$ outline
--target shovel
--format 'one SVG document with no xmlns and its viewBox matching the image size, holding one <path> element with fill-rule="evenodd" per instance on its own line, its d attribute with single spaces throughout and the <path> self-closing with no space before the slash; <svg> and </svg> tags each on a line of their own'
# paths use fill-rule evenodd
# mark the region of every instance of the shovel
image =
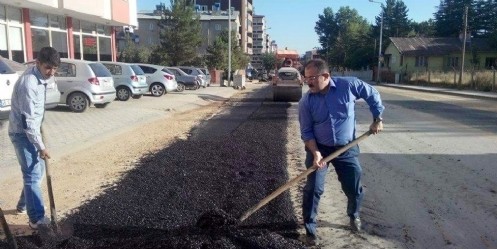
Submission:
<svg viewBox="0 0 497 249">
<path fill-rule="evenodd" d="M 54 199 L 52 184 L 52 177 L 50 169 L 49 162 L 47 158 L 44 159 L 45 162 L 46 176 L 48 193 L 50 206 L 51 216 L 51 224 L 53 231 L 57 234 L 59 230 L 58 227 L 56 220 L 57 222 L 57 217 Z M 42 127 L 41 132 L 43 142 L 47 142 L 46 141 L 44 134 L 43 129 Z"/>
<path fill-rule="evenodd" d="M 302 173 L 296 177 L 292 179 L 282 186 L 277 189 L 268 196 L 261 200 L 259 203 L 252 207 L 243 214 L 239 220 L 239 222 L 242 222 L 255 212 L 289 188 L 313 172 L 319 167 L 316 166 L 312 166 Z M 328 162 L 335 158 L 350 148 L 356 145 L 373 133 L 369 130 L 362 135 L 343 147 L 337 150 L 325 158 L 322 159 L 321 162 Z"/>
<path fill-rule="evenodd" d="M 8 224 L 6 220 L 2 209 L 0 207 L 0 222 L 3 230 L 6 236 L 7 241 L 10 246 L 12 246 L 9 248 L 16 249 L 18 248 L 17 243 L 14 236 L 13 235 L 10 230 Z"/>
</svg>

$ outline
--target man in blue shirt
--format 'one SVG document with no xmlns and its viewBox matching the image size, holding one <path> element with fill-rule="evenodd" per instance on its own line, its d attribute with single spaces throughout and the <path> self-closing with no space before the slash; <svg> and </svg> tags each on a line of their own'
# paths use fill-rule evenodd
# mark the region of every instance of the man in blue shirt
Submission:
<svg viewBox="0 0 497 249">
<path fill-rule="evenodd" d="M 327 172 L 328 163 L 322 162 L 321 160 L 355 139 L 355 100 L 364 99 L 367 103 L 372 114 L 373 123 L 369 126 L 373 134 L 380 132 L 383 128 L 381 116 L 384 108 L 378 91 L 368 84 L 354 77 L 331 77 L 327 63 L 319 58 L 308 62 L 305 67 L 305 82 L 309 87 L 309 91 L 303 95 L 299 103 L 299 117 L 301 137 L 305 145 L 306 155 L 305 164 L 307 168 L 315 166 L 319 169 L 309 175 L 303 192 L 303 217 L 307 238 L 314 242 L 317 238 L 316 233 L 318 206 L 320 198 L 324 190 L 325 177 Z M 363 197 L 361 182 L 361 167 L 358 159 L 359 147 L 354 146 L 331 161 L 338 176 L 343 191 L 346 195 L 348 200 L 347 207 L 347 214 L 350 218 L 351 229 L 357 232 L 361 231 L 361 221 L 359 215 L 360 204 Z"/>
<path fill-rule="evenodd" d="M 17 209 L 18 213 L 27 213 L 29 217 L 29 226 L 33 229 L 37 229 L 39 225 L 45 225 L 50 222 L 45 216 L 42 192 L 40 187 L 45 170 L 45 159 L 50 159 L 50 155 L 45 145 L 41 135 L 41 126 L 44 115 L 44 109 L 46 93 L 46 86 L 48 82 L 54 75 L 60 63 L 60 57 L 57 51 L 50 47 L 44 47 L 39 52 L 35 66 L 27 69 L 15 84 L 11 100 L 11 110 L 9 116 L 9 136 L 14 146 L 17 158 L 20 165 L 23 177 L 23 189 L 17 205 Z"/>
</svg>

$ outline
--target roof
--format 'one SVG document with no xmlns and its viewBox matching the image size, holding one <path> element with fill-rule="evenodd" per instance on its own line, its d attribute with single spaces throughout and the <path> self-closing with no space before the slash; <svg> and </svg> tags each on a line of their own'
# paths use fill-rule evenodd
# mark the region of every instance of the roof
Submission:
<svg viewBox="0 0 497 249">
<path fill-rule="evenodd" d="M 283 58 L 298 59 L 299 57 L 299 55 L 297 51 L 295 50 L 291 50 L 286 49 L 282 50 L 277 50 L 277 52 L 276 54 L 277 58 Z"/>
<path fill-rule="evenodd" d="M 390 37 L 390 39 L 399 52 L 404 55 L 418 56 L 433 55 L 443 55 L 454 52 L 458 52 L 462 51 L 462 42 L 459 38 L 453 37 L 430 38 L 422 37 L 405 38 L 399 37 Z M 497 49 L 491 47 L 491 43 L 489 39 L 481 38 L 472 38 L 467 41 L 466 48 L 473 47 L 482 52 L 489 51 L 496 51 Z"/>
</svg>

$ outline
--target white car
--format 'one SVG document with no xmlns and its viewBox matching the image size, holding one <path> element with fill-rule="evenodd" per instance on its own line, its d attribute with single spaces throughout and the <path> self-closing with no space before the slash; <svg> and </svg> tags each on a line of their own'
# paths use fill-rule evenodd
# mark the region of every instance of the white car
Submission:
<svg viewBox="0 0 497 249">
<path fill-rule="evenodd" d="M 164 66 L 149 64 L 136 63 L 136 65 L 140 67 L 146 76 L 146 81 L 149 87 L 149 90 L 152 95 L 158 97 L 163 95 L 168 92 L 177 91 L 178 87 L 178 84 L 176 80 L 176 77 L 167 71 Z"/>
</svg>

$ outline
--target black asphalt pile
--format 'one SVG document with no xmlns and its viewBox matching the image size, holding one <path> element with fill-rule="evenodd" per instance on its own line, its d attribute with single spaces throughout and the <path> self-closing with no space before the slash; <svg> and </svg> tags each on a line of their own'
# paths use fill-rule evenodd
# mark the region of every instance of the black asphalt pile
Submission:
<svg viewBox="0 0 497 249">
<path fill-rule="evenodd" d="M 282 194 L 241 223 L 237 220 L 242 214 L 288 180 L 285 150 L 286 140 L 287 112 L 289 105 L 262 105 L 260 99 L 252 101 L 229 103 L 226 110 L 212 119 L 194 128 L 189 139 L 179 141 L 155 154 L 145 155 L 137 167 L 127 173 L 119 182 L 112 186 L 108 186 L 104 193 L 81 206 L 79 210 L 62 221 L 66 224 L 72 224 L 74 232 L 70 237 L 42 241 L 37 236 L 25 237 L 17 237 L 21 248 L 217 248 L 301 248 L 305 247 L 296 239 L 297 222 L 288 192 Z M 259 98 L 258 93 L 250 95 Z"/>
</svg>

